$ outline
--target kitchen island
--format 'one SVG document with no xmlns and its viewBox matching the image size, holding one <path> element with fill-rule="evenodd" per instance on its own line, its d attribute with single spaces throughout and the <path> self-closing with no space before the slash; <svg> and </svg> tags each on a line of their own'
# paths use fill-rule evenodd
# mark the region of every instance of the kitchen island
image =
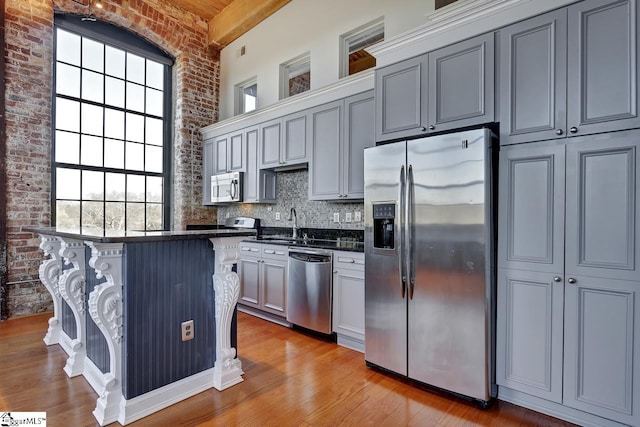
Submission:
<svg viewBox="0 0 640 427">
<path fill-rule="evenodd" d="M 241 365 L 236 356 L 236 336 L 235 309 L 239 292 L 238 276 L 230 269 L 238 257 L 238 242 L 256 234 L 253 230 L 219 230 L 143 232 L 133 231 L 116 232 L 93 228 L 87 229 L 32 228 L 26 230 L 41 235 L 41 248 L 48 257 L 40 266 L 40 278 L 53 297 L 54 313 L 44 340 L 47 345 L 59 344 L 69 355 L 64 371 L 71 377 L 82 374 L 99 395 L 93 414 L 102 426 L 116 421 L 124 425 L 212 387 L 221 390 L 243 381 Z M 183 323 L 193 321 L 190 326 Z"/>
</svg>

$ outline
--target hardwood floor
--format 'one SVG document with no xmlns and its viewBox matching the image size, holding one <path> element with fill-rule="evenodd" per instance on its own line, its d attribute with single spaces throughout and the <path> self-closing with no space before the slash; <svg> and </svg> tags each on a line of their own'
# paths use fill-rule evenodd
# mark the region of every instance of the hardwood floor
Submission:
<svg viewBox="0 0 640 427">
<path fill-rule="evenodd" d="M 363 354 L 316 339 L 243 313 L 239 313 L 238 349 L 243 365 L 245 381 L 222 392 L 211 389 L 136 422 L 131 426 L 342 426 L 569 426 L 573 425 L 503 402 L 495 402 L 487 411 L 458 398 L 420 389 L 366 367 Z M 97 426 L 92 414 L 97 396 L 83 377 L 68 378 L 62 369 L 67 356 L 58 345 L 48 347 L 42 342 L 50 313 L 0 323 L 0 411 L 47 411 L 48 426 Z"/>
</svg>

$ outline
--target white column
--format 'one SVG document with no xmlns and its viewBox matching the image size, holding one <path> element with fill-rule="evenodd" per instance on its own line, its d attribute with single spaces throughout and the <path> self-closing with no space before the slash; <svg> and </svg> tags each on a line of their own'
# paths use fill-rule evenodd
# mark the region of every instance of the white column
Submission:
<svg viewBox="0 0 640 427">
<path fill-rule="evenodd" d="M 59 254 L 61 243 L 55 236 L 45 235 L 40 234 L 41 239 L 40 248 L 43 251 L 45 256 L 49 256 L 51 258 L 43 260 L 39 268 L 39 278 L 51 295 L 53 301 L 54 311 L 54 315 L 48 321 L 49 325 L 48 330 L 43 340 L 47 346 L 59 343 L 62 328 L 61 309 L 61 297 L 58 285 L 62 267 L 62 262 Z"/>
<path fill-rule="evenodd" d="M 231 324 L 236 305 L 239 297 L 240 287 L 238 275 L 231 270 L 233 264 L 239 260 L 239 252 L 238 245 L 245 237 L 221 237 L 209 239 L 213 243 L 215 254 L 215 271 L 213 278 L 215 297 L 216 343 L 216 360 L 214 366 L 214 387 L 221 391 L 243 381 L 241 362 L 236 356 L 236 349 L 231 346 Z"/>
<path fill-rule="evenodd" d="M 72 340 L 70 344 L 69 355 L 64 370 L 70 378 L 82 374 L 84 370 L 84 364 L 86 356 L 86 322 L 85 289 L 86 285 L 85 278 L 85 247 L 82 241 L 64 237 L 57 237 L 61 244 L 59 253 L 62 258 L 65 265 L 72 265 L 71 269 L 64 270 L 60 276 L 58 285 L 60 294 L 67 303 L 73 313 L 76 325 L 76 338 Z"/>
<path fill-rule="evenodd" d="M 85 242 L 91 249 L 91 257 L 88 264 L 95 270 L 98 279 L 105 277 L 107 281 L 96 286 L 89 296 L 89 312 L 93 320 L 106 339 L 110 357 L 109 372 L 105 373 L 97 380 L 100 382 L 96 407 L 93 414 L 101 426 L 117 421 L 120 414 L 120 406 L 125 404 L 122 392 L 122 364 L 123 312 L 122 300 L 123 292 L 122 264 L 123 248 L 123 243 L 107 243 Z"/>
</svg>

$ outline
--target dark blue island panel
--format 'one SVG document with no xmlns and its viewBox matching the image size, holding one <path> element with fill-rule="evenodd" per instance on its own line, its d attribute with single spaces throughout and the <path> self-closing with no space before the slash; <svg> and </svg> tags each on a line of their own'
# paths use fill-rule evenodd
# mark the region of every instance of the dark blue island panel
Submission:
<svg viewBox="0 0 640 427">
<path fill-rule="evenodd" d="M 89 314 L 85 317 L 86 333 L 86 348 L 87 356 L 102 373 L 109 373 L 110 365 L 110 360 L 109 351 L 106 339 Z M 94 288 L 98 285 L 106 282 L 106 278 L 97 279 L 95 270 L 89 264 L 91 256 L 91 248 L 85 245 L 85 255 L 86 305 L 88 307 L 89 297 Z"/>
<path fill-rule="evenodd" d="M 213 367 L 215 360 L 215 308 L 212 276 L 214 272 L 214 255 L 212 243 L 207 239 L 192 239 L 151 242 L 129 243 L 124 244 L 123 267 L 123 394 L 127 400 Z M 181 338 L 181 323 L 192 319 L 194 323 L 194 339 L 183 342 Z M 232 346 L 236 345 L 236 328 L 235 319 L 232 328 Z"/>
</svg>

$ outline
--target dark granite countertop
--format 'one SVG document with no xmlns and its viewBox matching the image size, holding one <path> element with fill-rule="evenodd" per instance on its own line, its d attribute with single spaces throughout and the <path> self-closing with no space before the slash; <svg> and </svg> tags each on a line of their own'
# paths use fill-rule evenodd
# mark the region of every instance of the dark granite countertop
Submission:
<svg viewBox="0 0 640 427">
<path fill-rule="evenodd" d="M 286 246 L 291 247 L 299 247 L 321 249 L 346 251 L 355 252 L 364 252 L 364 242 L 340 239 L 333 240 L 315 239 L 293 239 L 290 237 L 279 237 L 270 236 L 266 237 L 258 237 L 254 239 L 247 239 L 244 241 L 251 242 Z"/>
<path fill-rule="evenodd" d="M 24 227 L 24 231 L 47 235 L 66 237 L 81 240 L 85 240 L 103 243 L 127 243 L 176 240 L 229 237 L 247 237 L 256 236 L 256 230 L 218 229 L 182 231 L 139 231 L 127 230 L 123 231 L 113 230 L 108 230 L 92 227 L 78 228 L 36 227 Z"/>
</svg>

